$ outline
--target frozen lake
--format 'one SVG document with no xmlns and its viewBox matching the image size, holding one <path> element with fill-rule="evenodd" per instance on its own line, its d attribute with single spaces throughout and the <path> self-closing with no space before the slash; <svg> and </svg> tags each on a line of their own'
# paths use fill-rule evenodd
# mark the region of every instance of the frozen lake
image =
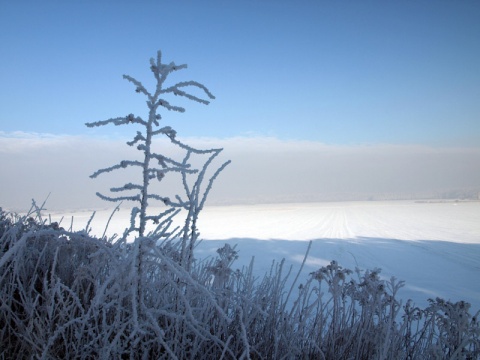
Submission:
<svg viewBox="0 0 480 360">
<path fill-rule="evenodd" d="M 335 259 L 344 267 L 353 269 L 357 266 L 362 269 L 381 268 L 383 277 L 388 278 L 394 276 L 407 283 L 400 293 L 402 299 L 410 298 L 423 307 L 427 305 L 427 298 L 438 296 L 451 301 L 464 300 L 471 303 L 473 309 L 480 310 L 480 202 L 449 202 L 423 203 L 411 201 L 390 201 L 386 202 L 354 202 L 216 206 L 206 207 L 199 217 L 199 227 L 203 241 L 197 248 L 196 257 L 215 256 L 215 251 L 225 243 L 236 245 L 240 256 L 234 267 L 246 266 L 255 257 L 255 269 L 259 275 L 270 269 L 272 260 L 286 259 L 287 264 L 298 267 L 303 259 L 309 240 L 313 242 L 304 276 Z M 69 227 L 71 216 L 74 216 L 74 229 L 84 228 L 93 211 L 52 214 L 52 221 L 57 221 L 64 215 L 62 226 Z M 122 233 L 129 220 L 129 210 L 125 206 L 112 217 L 107 234 Z M 101 235 L 113 209 L 104 209 L 97 212 L 92 224 L 94 234 Z"/>
</svg>

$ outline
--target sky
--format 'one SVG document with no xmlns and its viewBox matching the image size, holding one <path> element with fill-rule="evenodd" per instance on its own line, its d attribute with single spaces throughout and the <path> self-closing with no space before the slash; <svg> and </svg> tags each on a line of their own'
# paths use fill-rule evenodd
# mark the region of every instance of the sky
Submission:
<svg viewBox="0 0 480 360">
<path fill-rule="evenodd" d="M 154 85 L 148 62 L 160 49 L 165 63 L 188 64 L 188 68 L 172 75 L 173 81 L 195 80 L 205 85 L 217 97 L 207 106 L 187 102 L 184 114 L 162 112 L 163 124 L 175 128 L 179 136 L 196 144 L 223 145 L 225 158 L 234 160 L 218 181 L 212 197 L 219 202 L 309 201 L 331 199 L 378 198 L 386 194 L 422 194 L 480 187 L 480 4 L 476 1 L 272 1 L 109 1 L 0 1 L 0 130 L 0 159 L 2 163 L 0 206 L 21 207 L 33 197 L 41 199 L 51 192 L 51 206 L 95 206 L 95 182 L 87 177 L 97 169 L 119 161 L 136 129 L 127 126 L 87 128 L 84 123 L 130 114 L 146 116 L 145 99 L 121 76 L 128 73 L 148 87 Z"/>
</svg>

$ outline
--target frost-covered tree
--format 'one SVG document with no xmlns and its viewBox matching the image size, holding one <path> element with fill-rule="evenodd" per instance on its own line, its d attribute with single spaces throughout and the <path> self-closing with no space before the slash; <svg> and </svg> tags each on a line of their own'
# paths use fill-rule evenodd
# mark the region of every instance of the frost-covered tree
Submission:
<svg viewBox="0 0 480 360">
<path fill-rule="evenodd" d="M 151 222 L 157 225 L 156 229 L 147 235 L 156 238 L 166 238 L 181 237 L 184 241 L 183 248 L 185 254 L 186 247 L 192 247 L 194 242 L 198 235 L 196 224 L 198 214 L 202 209 L 213 182 L 217 176 L 230 161 L 226 162 L 214 171 L 207 183 L 203 184 L 208 167 L 223 149 L 217 149 L 199 150 L 185 144 L 177 139 L 175 130 L 168 126 L 161 126 L 161 120 L 160 109 L 178 112 L 184 112 L 185 108 L 170 103 L 167 98 L 172 95 L 185 98 L 208 106 L 209 100 L 214 98 L 210 91 L 203 85 L 195 81 L 185 81 L 166 86 L 165 83 L 169 75 L 179 70 L 187 68 L 187 64 L 177 65 L 173 62 L 168 64 L 162 63 L 161 52 L 158 51 L 156 60 L 150 58 L 150 68 L 156 80 L 156 88 L 152 91 L 147 90 L 141 82 L 130 76 L 124 74 L 123 78 L 134 84 L 136 92 L 145 95 L 147 99 L 148 117 L 144 118 L 133 114 L 101 121 L 86 123 L 87 127 L 96 127 L 111 124 L 117 126 L 134 124 L 140 127 L 132 141 L 126 142 L 130 146 L 134 146 L 143 153 L 143 160 L 121 160 L 118 164 L 96 171 L 90 178 L 95 178 L 104 173 L 127 168 L 138 168 L 142 173 L 142 183 L 129 182 L 119 187 L 113 187 L 109 190 L 119 196 L 108 196 L 100 193 L 96 194 L 104 200 L 116 202 L 121 201 L 131 201 L 136 203 L 131 212 L 131 225 L 126 231 L 125 236 L 133 232 L 142 237 L 147 234 L 147 223 Z M 165 176 L 173 172 L 181 173 L 184 196 L 177 195 L 173 199 L 151 192 L 152 182 L 161 182 Z M 183 160 L 176 160 L 163 154 L 153 151 L 152 144 L 155 137 L 165 137 L 184 154 Z M 172 218 L 182 210 L 186 210 L 186 215 L 183 228 L 171 230 Z M 166 206 L 166 210 L 159 214 L 147 214 L 149 202 L 153 200 L 160 201 Z M 190 163 L 193 155 L 199 155 L 207 158 L 202 165 L 196 168 Z M 203 96 L 194 95 L 188 91 L 194 88 L 201 92 Z"/>
</svg>

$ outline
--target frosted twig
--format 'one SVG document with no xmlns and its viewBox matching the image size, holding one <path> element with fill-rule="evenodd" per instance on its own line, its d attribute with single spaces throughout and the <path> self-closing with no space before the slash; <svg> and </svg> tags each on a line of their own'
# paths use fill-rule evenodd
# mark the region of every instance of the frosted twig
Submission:
<svg viewBox="0 0 480 360">
<path fill-rule="evenodd" d="M 126 200 L 131 201 L 140 201 L 140 195 L 129 196 L 115 197 L 109 197 L 97 192 L 96 195 L 102 199 L 108 201 L 114 202 Z"/>
<path fill-rule="evenodd" d="M 108 124 L 121 125 L 133 123 L 137 123 L 142 125 L 146 125 L 145 121 L 139 117 L 134 117 L 133 114 L 123 117 L 112 118 L 107 120 L 87 123 L 84 124 L 88 127 L 96 127 L 103 126 Z"/>
<path fill-rule="evenodd" d="M 94 178 L 103 173 L 110 172 L 114 170 L 122 168 L 126 168 L 130 166 L 142 166 L 142 163 L 138 161 L 132 161 L 124 160 L 119 163 L 121 164 L 116 165 L 106 168 L 98 170 L 90 176 L 90 178 Z"/>
<path fill-rule="evenodd" d="M 102 238 L 105 238 L 106 233 L 108 229 L 111 219 L 112 219 L 115 212 L 119 211 L 119 209 L 122 203 L 119 203 L 112 212 L 108 219 L 108 220 L 103 233 L 102 236 Z"/>
</svg>

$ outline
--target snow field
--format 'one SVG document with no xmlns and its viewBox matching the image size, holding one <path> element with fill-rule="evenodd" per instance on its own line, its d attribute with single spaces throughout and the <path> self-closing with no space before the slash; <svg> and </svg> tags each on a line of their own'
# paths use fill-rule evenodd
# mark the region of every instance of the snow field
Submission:
<svg viewBox="0 0 480 360">
<path fill-rule="evenodd" d="M 386 202 L 351 202 L 251 205 L 205 207 L 199 218 L 199 227 L 203 241 L 196 248 L 196 257 L 201 258 L 216 255 L 216 250 L 226 243 L 237 246 L 239 258 L 234 264 L 234 268 L 246 267 L 255 256 L 255 271 L 260 275 L 269 270 L 273 260 L 279 261 L 283 258 L 295 269 L 301 265 L 309 240 L 313 242 L 303 276 L 336 259 L 341 266 L 354 270 L 357 266 L 364 270 L 378 267 L 382 269 L 381 275 L 386 278 L 393 276 L 407 283 L 400 293 L 401 299 L 411 298 L 419 306 L 426 307 L 428 298 L 440 297 L 453 301 L 464 300 L 472 304 L 472 310 L 480 310 L 480 202 L 446 202 L 426 203 L 410 201 L 390 201 Z M 93 211 L 51 214 L 52 221 L 59 221 L 63 215 L 61 226 L 68 228 L 73 215 L 73 229 L 84 228 Z M 129 220 L 129 211 L 126 207 L 115 213 L 108 227 L 107 234 L 122 233 Z M 97 212 L 91 223 L 92 233 L 101 237 L 113 209 L 104 209 Z M 150 208 L 151 213 L 162 209 Z"/>
</svg>

